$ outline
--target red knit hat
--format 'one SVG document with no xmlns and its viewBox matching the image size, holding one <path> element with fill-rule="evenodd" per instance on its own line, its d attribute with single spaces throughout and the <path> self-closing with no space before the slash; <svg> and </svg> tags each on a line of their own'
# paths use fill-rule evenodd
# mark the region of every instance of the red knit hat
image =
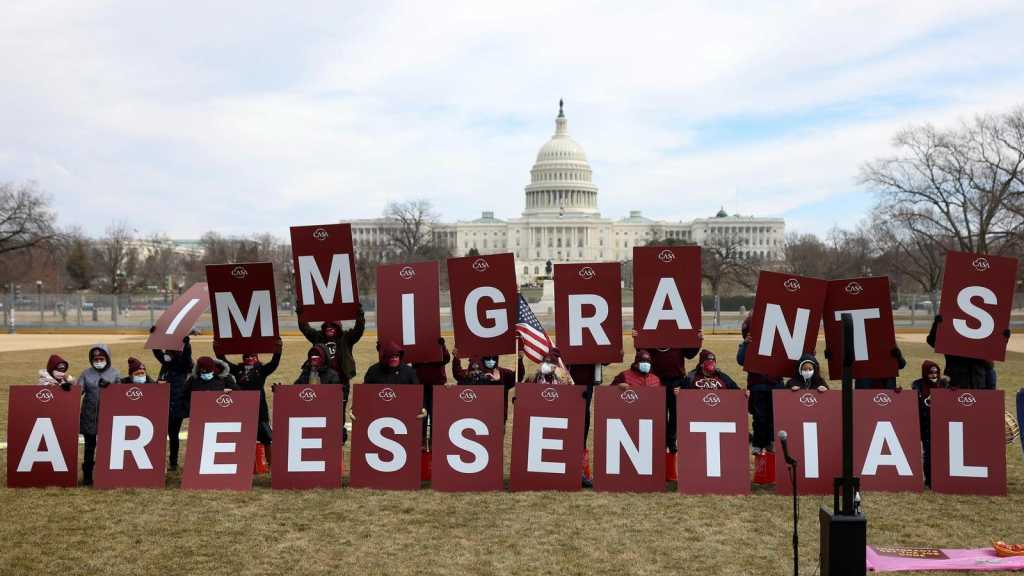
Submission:
<svg viewBox="0 0 1024 576">
<path fill-rule="evenodd" d="M 699 354 L 699 362 L 702 363 L 710 358 L 717 360 L 715 354 L 711 351 L 706 349 L 702 349 Z"/>
<path fill-rule="evenodd" d="M 53 354 L 48 359 L 46 367 L 47 372 L 52 374 L 56 370 L 58 370 L 66 372 L 68 367 L 67 361 L 57 354 Z"/>
<path fill-rule="evenodd" d="M 128 362 L 128 374 L 130 375 L 135 373 L 139 371 L 145 371 L 146 369 L 143 363 L 138 359 L 134 357 L 129 357 Z"/>
<path fill-rule="evenodd" d="M 206 356 L 204 356 L 199 358 L 196 362 L 197 371 L 202 373 L 203 372 L 216 372 L 217 365 L 213 358 Z"/>
</svg>

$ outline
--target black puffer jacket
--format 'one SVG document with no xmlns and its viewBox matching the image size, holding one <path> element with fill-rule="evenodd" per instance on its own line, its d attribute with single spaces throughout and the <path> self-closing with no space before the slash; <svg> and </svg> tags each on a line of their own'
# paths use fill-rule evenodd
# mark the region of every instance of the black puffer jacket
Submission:
<svg viewBox="0 0 1024 576">
<path fill-rule="evenodd" d="M 944 375 L 948 377 L 950 386 L 955 388 L 978 389 L 986 389 L 986 374 L 988 366 L 985 360 L 945 354 L 945 364 Z M 927 342 L 934 350 L 938 325 L 942 320 L 941 316 L 936 316 L 927 337 Z"/>
<path fill-rule="evenodd" d="M 281 352 L 275 352 L 269 363 L 265 364 L 258 362 L 248 369 L 244 364 L 232 364 L 224 355 L 217 355 L 217 359 L 227 364 L 231 374 L 241 390 L 260 391 L 259 422 L 270 422 L 270 417 L 265 388 L 266 379 L 275 372 L 280 363 Z"/>
<path fill-rule="evenodd" d="M 192 391 L 222 391 L 226 389 L 236 390 L 240 389 L 234 378 L 230 373 L 230 369 L 227 363 L 220 360 L 215 360 L 219 370 L 211 380 L 207 381 L 202 379 L 198 373 L 197 367 L 193 369 L 192 373 L 186 383 L 186 390 L 190 401 Z"/>
<path fill-rule="evenodd" d="M 404 354 L 404 350 L 394 342 L 388 342 L 381 348 L 380 361 L 369 368 L 364 377 L 364 383 L 373 384 L 419 384 L 418 378 L 415 369 L 411 366 L 400 361 L 398 366 L 393 368 L 387 365 L 386 360 L 389 356 L 397 355 L 401 358 Z"/>
<path fill-rule="evenodd" d="M 797 362 L 795 377 L 791 378 L 787 383 L 787 387 L 797 387 L 803 389 L 817 389 L 820 385 L 828 389 L 828 384 L 820 375 L 820 366 L 815 356 L 810 353 L 804 353 Z M 808 380 L 804 380 L 800 372 L 800 366 L 806 362 L 811 362 L 814 367 L 814 375 Z"/>
<path fill-rule="evenodd" d="M 186 383 L 192 371 L 193 366 L 192 351 L 189 337 L 187 335 L 183 340 L 184 346 L 180 352 L 155 349 L 153 351 L 154 356 L 160 364 L 159 380 L 168 382 L 170 388 L 169 415 L 170 419 L 181 419 L 189 417 L 189 399 L 186 389 Z"/>
</svg>

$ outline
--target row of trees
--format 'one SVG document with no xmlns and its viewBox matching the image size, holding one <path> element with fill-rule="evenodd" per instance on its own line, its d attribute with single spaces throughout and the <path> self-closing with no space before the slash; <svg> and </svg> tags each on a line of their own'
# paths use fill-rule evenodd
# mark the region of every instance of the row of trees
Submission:
<svg viewBox="0 0 1024 576">
<path fill-rule="evenodd" d="M 754 290 L 759 269 L 773 269 L 829 279 L 866 275 L 889 275 L 896 292 L 938 294 L 945 251 L 958 250 L 1018 256 L 1024 252 L 1024 110 L 1024 106 L 1004 113 L 979 116 L 953 127 L 912 126 L 894 135 L 893 154 L 864 163 L 858 182 L 878 200 L 870 215 L 852 229 L 834 229 L 823 238 L 812 234 L 790 233 L 785 240 L 783 260 L 761 260 L 748 258 L 741 237 L 715 237 L 703 246 L 703 273 L 712 295 L 748 294 Z M 196 251 L 180 252 L 167 237 L 139 238 L 139 232 L 120 222 L 109 227 L 101 238 L 88 238 L 78 229 L 59 230 L 49 200 L 34 183 L 0 185 L 0 282 L 30 282 L 45 278 L 49 286 L 69 290 L 91 289 L 105 292 L 174 291 L 204 277 L 205 264 L 247 261 L 271 261 L 279 272 L 281 294 L 290 295 L 291 258 L 288 244 L 268 234 L 226 238 L 212 231 L 202 236 Z M 374 287 L 376 265 L 386 262 L 441 260 L 449 256 L 448 242 L 437 234 L 439 217 L 428 200 L 392 203 L 385 210 L 384 242 L 374 250 L 360 250 L 356 273 L 361 288 Z"/>
</svg>

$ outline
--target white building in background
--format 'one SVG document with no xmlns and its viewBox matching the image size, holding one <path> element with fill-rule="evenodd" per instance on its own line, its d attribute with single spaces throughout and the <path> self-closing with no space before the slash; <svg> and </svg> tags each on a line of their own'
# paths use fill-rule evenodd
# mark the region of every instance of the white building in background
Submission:
<svg viewBox="0 0 1024 576">
<path fill-rule="evenodd" d="M 499 219 L 490 211 L 484 211 L 478 219 L 434 226 L 432 232 L 436 241 L 449 247 L 453 255 L 464 256 L 474 249 L 481 254 L 511 252 L 515 255 L 518 281 L 523 284 L 545 274 L 546 263 L 624 261 L 631 259 L 633 246 L 643 246 L 654 239 L 676 239 L 704 245 L 719 237 L 739 238 L 742 252 L 757 258 L 782 259 L 785 219 L 729 215 L 722 209 L 714 217 L 698 219 L 689 222 L 656 220 L 645 217 L 640 210 L 633 210 L 623 219 L 602 218 L 598 208 L 598 187 L 594 184 L 592 171 L 582 147 L 569 136 L 561 101 L 554 135 L 540 149 L 530 173 L 530 182 L 525 188 L 525 208 L 519 218 Z M 388 252 L 386 228 L 396 226 L 395 222 L 380 218 L 352 221 L 353 240 L 358 253 L 384 255 Z"/>
</svg>

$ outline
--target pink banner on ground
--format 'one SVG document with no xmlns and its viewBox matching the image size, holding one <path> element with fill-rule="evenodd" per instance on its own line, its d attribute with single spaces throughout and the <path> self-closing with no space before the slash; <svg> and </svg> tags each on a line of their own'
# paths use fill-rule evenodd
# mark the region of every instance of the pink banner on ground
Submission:
<svg viewBox="0 0 1024 576">
<path fill-rule="evenodd" d="M 1024 556 L 999 558 L 992 548 L 972 549 L 937 549 L 938 554 L 913 554 L 924 549 L 894 548 L 867 546 L 866 557 L 868 570 L 874 572 L 922 571 L 1015 571 L 1024 570 Z"/>
</svg>

